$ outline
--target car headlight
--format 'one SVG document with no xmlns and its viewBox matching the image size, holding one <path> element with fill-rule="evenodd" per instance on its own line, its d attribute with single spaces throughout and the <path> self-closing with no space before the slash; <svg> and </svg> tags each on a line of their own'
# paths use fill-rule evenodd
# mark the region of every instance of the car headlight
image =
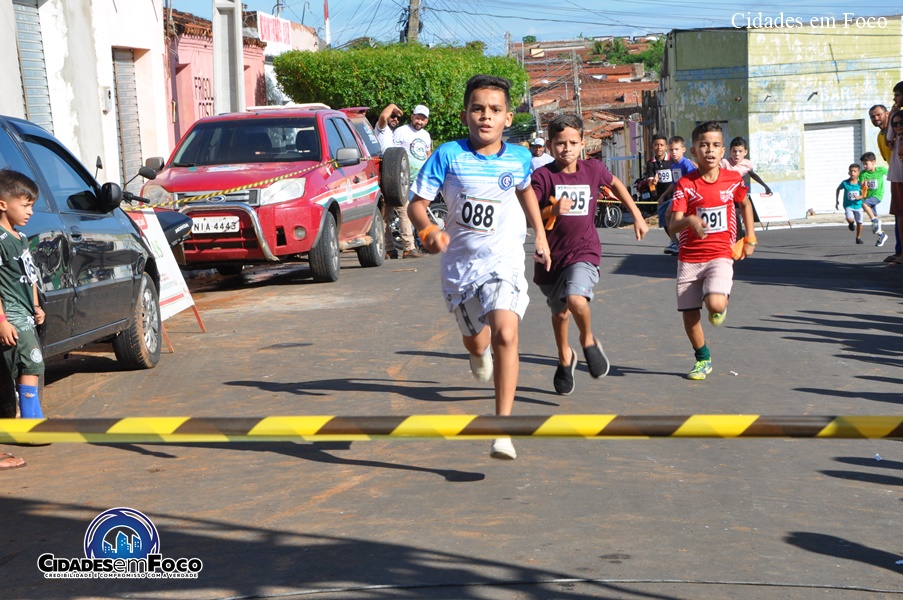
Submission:
<svg viewBox="0 0 903 600">
<path fill-rule="evenodd" d="M 304 195 L 306 180 L 302 178 L 296 179 L 292 178 L 279 181 L 261 190 L 259 198 L 259 205 L 265 205 L 279 203 L 297 199 Z"/>
<path fill-rule="evenodd" d="M 174 194 L 173 194 L 160 185 L 148 184 L 142 189 L 142 196 L 151 202 L 151 204 L 155 204 L 174 203 L 176 199 Z"/>
</svg>

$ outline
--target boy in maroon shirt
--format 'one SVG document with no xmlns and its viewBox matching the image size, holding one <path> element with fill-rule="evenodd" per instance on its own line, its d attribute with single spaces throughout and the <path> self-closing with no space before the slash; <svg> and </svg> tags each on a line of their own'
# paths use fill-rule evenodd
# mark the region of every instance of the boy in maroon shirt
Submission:
<svg viewBox="0 0 903 600">
<path fill-rule="evenodd" d="M 737 220 L 734 205 L 739 203 L 748 235 L 740 255 L 740 260 L 752 255 L 757 242 L 753 234 L 753 212 L 742 177 L 738 172 L 718 167 L 725 151 L 722 128 L 716 121 L 707 121 L 693 130 L 691 151 L 698 165 L 698 170 L 681 178 L 676 185 L 671 209 L 673 216 L 671 226 L 679 238 L 679 247 L 677 281 L 677 309 L 682 312 L 684 327 L 695 353 L 696 364 L 686 378 L 693 380 L 704 380 L 712 371 L 711 355 L 706 345 L 701 322 L 701 309 L 704 303 L 708 311 L 710 323 L 719 327 L 724 321 L 732 285 L 733 269 L 732 247 L 737 234 Z"/>
<path fill-rule="evenodd" d="M 593 299 L 593 286 L 598 282 L 601 247 L 595 223 L 596 201 L 602 185 L 609 186 L 633 216 L 636 239 L 641 240 L 649 230 L 625 186 L 598 159 L 578 160 L 584 147 L 582 118 L 573 114 L 561 114 L 552 119 L 548 127 L 549 147 L 554 162 L 532 173 L 532 186 L 539 201 L 552 259 L 551 269 L 535 268 L 534 280 L 547 298 L 547 303 L 552 312 L 552 324 L 558 351 L 558 366 L 553 381 L 557 394 L 568 395 L 575 389 L 574 376 L 577 361 L 575 352 L 568 344 L 568 322 L 572 314 L 579 330 L 580 341 L 591 377 L 598 378 L 608 374 L 609 363 L 600 343 L 592 334 L 589 302 Z"/>
</svg>

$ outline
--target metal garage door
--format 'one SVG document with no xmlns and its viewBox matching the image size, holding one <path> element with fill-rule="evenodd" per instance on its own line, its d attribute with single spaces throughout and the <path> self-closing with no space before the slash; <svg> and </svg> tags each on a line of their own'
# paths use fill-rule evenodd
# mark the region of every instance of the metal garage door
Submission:
<svg viewBox="0 0 903 600">
<path fill-rule="evenodd" d="M 836 189 L 840 182 L 848 177 L 848 168 L 850 164 L 859 162 L 862 151 L 862 121 L 843 122 L 812 125 L 806 125 L 804 129 L 804 156 L 806 203 L 806 209 L 812 209 L 817 213 L 834 212 Z"/>
<path fill-rule="evenodd" d="M 136 77 L 133 51 L 129 49 L 113 49 L 113 57 L 118 143 L 122 182 L 126 182 L 137 173 L 142 164 L 142 158 Z M 138 194 L 143 180 L 138 178 L 128 186 L 127 190 Z"/>
<path fill-rule="evenodd" d="M 49 92 L 37 0 L 13 0 L 13 5 L 16 23 L 16 30 L 18 53 L 22 83 L 24 113 L 28 119 L 52 133 L 53 129 Z"/>
</svg>

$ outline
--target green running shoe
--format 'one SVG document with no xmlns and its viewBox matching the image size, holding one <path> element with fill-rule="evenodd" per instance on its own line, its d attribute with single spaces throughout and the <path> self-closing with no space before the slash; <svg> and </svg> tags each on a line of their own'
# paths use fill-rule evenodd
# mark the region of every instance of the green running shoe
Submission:
<svg viewBox="0 0 903 600">
<path fill-rule="evenodd" d="M 722 325 L 726 317 L 727 309 L 722 312 L 718 313 L 709 313 L 708 320 L 713 326 L 718 327 Z"/>
<path fill-rule="evenodd" d="M 707 375 L 711 373 L 713 369 L 711 360 L 701 360 L 696 362 L 694 367 L 689 374 L 688 372 L 687 378 L 691 380 L 705 380 Z"/>
</svg>

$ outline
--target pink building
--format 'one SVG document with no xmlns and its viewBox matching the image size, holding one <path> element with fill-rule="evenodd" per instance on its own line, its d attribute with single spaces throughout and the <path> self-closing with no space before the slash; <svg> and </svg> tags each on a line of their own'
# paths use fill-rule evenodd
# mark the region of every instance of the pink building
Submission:
<svg viewBox="0 0 903 600">
<path fill-rule="evenodd" d="M 200 118 L 214 114 L 213 55 L 212 22 L 177 10 L 172 10 L 171 22 L 172 30 L 167 39 L 166 47 L 167 73 L 167 101 L 170 107 L 169 143 L 171 149 L 193 123 Z M 264 51 L 266 44 L 258 39 L 243 37 L 245 102 L 247 106 L 266 105 L 265 67 Z"/>
</svg>

